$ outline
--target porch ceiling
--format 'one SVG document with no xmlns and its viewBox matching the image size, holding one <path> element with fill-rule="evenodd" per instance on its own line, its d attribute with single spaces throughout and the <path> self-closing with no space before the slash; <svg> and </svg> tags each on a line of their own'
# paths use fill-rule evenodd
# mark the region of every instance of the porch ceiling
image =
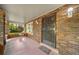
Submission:
<svg viewBox="0 0 79 59">
<path fill-rule="evenodd" d="M 25 20 L 27 22 L 35 18 L 36 17 L 37 17 L 46 13 L 52 10 L 54 10 L 59 7 L 63 5 L 61 4 L 3 4 L 2 6 L 6 11 L 7 16 L 8 20 L 17 22 L 24 23 Z"/>
</svg>

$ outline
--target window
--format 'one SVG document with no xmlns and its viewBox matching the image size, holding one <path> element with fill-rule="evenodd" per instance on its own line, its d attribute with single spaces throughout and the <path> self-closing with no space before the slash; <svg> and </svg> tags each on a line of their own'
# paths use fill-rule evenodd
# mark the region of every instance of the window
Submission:
<svg viewBox="0 0 79 59">
<path fill-rule="evenodd" d="M 33 22 L 29 22 L 31 23 L 26 24 L 26 32 L 32 35 L 33 35 Z"/>
</svg>

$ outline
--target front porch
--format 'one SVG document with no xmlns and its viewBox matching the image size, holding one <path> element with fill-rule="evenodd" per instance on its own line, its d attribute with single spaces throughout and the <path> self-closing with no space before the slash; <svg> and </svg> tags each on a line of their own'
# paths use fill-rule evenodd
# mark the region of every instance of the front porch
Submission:
<svg viewBox="0 0 79 59">
<path fill-rule="evenodd" d="M 33 5 L 29 4 L 31 5 L 2 5 L 3 7 L 3 9 L 0 9 L 0 52 L 1 50 L 0 54 L 14 55 L 17 54 L 17 55 L 21 54 L 24 55 L 22 54 L 29 55 L 59 55 L 57 54 L 64 55 L 75 55 L 73 54 L 78 55 L 79 53 L 79 5 L 73 4 L 69 5 L 71 4 L 63 5 L 59 4 L 55 5 L 51 4 L 47 5 L 49 4 L 43 5 Z M 11 25 L 10 26 L 10 27 L 7 26 Z M 7 38 L 4 37 L 7 36 Z M 4 10 L 5 8 L 5 12 Z M 7 9 L 7 13 L 6 11 Z"/>
<path fill-rule="evenodd" d="M 27 37 L 17 37 L 15 38 L 7 39 L 7 42 L 5 48 L 5 55 L 49 55 L 47 54 L 52 55 L 57 55 L 58 54 L 58 50 L 57 52 L 56 50 L 52 48 L 53 50 L 48 51 L 50 50 L 46 50 L 46 52 L 39 47 L 43 46 L 43 44 L 42 46 L 40 42 L 40 44 L 33 40 Z"/>
</svg>

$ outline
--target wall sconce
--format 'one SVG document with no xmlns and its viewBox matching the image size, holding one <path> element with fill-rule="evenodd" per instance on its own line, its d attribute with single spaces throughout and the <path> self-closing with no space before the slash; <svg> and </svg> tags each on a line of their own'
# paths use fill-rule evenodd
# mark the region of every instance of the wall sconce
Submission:
<svg viewBox="0 0 79 59">
<path fill-rule="evenodd" d="M 68 8 L 67 12 L 67 16 L 70 17 L 74 16 L 73 15 L 73 8 L 71 7 L 69 8 Z"/>
<path fill-rule="evenodd" d="M 38 23 L 37 19 L 36 21 L 35 21 L 37 25 Z"/>
</svg>

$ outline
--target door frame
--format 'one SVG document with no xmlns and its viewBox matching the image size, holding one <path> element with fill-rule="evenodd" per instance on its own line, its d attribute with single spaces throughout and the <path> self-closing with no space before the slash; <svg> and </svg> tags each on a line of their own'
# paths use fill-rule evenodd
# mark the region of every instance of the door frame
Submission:
<svg viewBox="0 0 79 59">
<path fill-rule="evenodd" d="M 56 11 L 55 13 L 51 15 L 51 14 L 44 17 L 42 19 L 41 31 L 41 41 L 43 44 L 43 20 L 45 20 L 45 18 L 55 16 L 55 31 L 57 29 L 56 22 Z M 57 46 L 56 41 L 57 40 L 56 35 L 56 31 L 55 34 L 55 47 L 54 48 L 58 47 Z M 50 46 L 49 44 L 48 46 Z M 45 43 L 44 42 L 44 44 L 45 44 Z"/>
</svg>

